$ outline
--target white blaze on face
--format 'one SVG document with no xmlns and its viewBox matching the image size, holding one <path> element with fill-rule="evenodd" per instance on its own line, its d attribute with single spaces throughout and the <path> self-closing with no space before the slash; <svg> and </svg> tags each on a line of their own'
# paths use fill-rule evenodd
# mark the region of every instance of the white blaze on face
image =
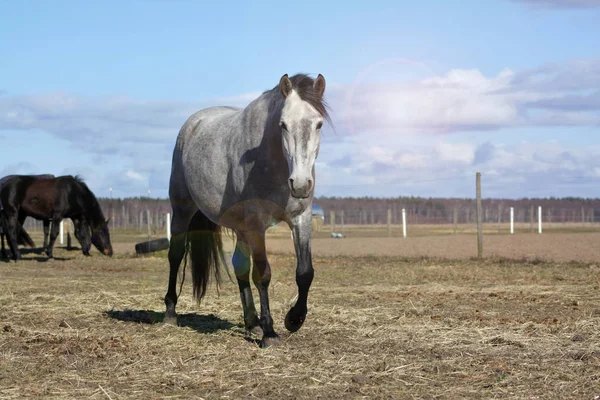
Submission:
<svg viewBox="0 0 600 400">
<path fill-rule="evenodd" d="M 319 112 L 307 102 L 303 101 L 296 92 L 292 91 L 287 98 L 281 114 L 282 142 L 284 153 L 287 159 L 290 173 L 288 183 L 294 197 L 304 198 L 309 196 L 314 186 L 313 168 L 318 154 L 320 142 L 320 129 L 323 119 Z"/>
</svg>

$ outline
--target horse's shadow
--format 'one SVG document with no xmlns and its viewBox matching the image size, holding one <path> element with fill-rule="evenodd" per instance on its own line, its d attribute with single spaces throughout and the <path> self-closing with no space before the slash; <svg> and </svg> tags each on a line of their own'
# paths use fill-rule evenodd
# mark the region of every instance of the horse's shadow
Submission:
<svg viewBox="0 0 600 400">
<path fill-rule="evenodd" d="M 212 314 L 206 315 L 201 315 L 194 313 L 188 313 L 184 314 L 178 314 L 178 326 L 183 327 L 188 327 L 193 329 L 200 333 L 213 333 L 222 330 L 230 330 L 233 328 L 244 328 L 239 324 L 234 324 L 226 320 L 224 320 Z M 151 310 L 108 310 L 103 314 L 111 318 L 125 322 L 141 323 L 146 324 L 156 324 L 163 323 L 165 312 L 158 312 Z"/>
<path fill-rule="evenodd" d="M 28 261 L 47 262 L 50 260 L 47 256 L 43 247 L 37 248 L 21 248 L 20 252 L 22 256 L 33 256 L 22 259 Z M 4 256 L 4 254 L 0 257 L 0 261 L 10 262 L 12 259 L 12 254 L 8 250 Z M 65 261 L 74 259 L 75 258 L 59 257 L 54 256 L 53 259 L 59 261 Z M 57 248 L 62 248 L 71 251 L 82 250 L 77 247 L 66 248 L 68 247 L 54 247 Z"/>
<path fill-rule="evenodd" d="M 44 248 L 24 248 L 19 250 L 22 256 L 28 256 L 20 260 L 22 261 L 28 261 L 47 262 L 51 259 L 46 256 Z M 5 254 L 0 254 L 0 261 L 3 261 L 9 264 L 12 260 L 12 254 L 10 251 L 6 251 Z M 74 258 L 58 257 L 53 257 L 53 259 L 59 261 L 64 261 L 71 260 Z"/>
</svg>

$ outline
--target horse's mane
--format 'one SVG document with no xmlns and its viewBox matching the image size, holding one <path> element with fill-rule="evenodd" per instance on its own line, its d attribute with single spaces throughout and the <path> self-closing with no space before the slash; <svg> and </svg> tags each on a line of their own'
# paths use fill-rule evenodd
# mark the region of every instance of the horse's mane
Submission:
<svg viewBox="0 0 600 400">
<path fill-rule="evenodd" d="M 299 73 L 289 78 L 292 83 L 292 89 L 295 90 L 301 99 L 307 102 L 316 109 L 327 122 L 332 125 L 331 119 L 328 111 L 329 107 L 328 105 L 314 88 L 314 79 L 303 73 Z M 279 93 L 279 84 L 272 89 L 266 91 L 262 94 L 270 93 L 269 94 Z"/>
<path fill-rule="evenodd" d="M 82 204 L 83 208 L 88 210 L 88 216 L 92 217 L 94 223 L 99 223 L 104 221 L 104 216 L 102 210 L 98 201 L 96 197 L 84 181 L 78 174 L 74 176 L 67 176 L 64 178 L 72 178 L 74 185 L 78 187 L 80 192 L 84 197 L 82 200 L 84 200 L 86 204 Z M 91 205 L 91 209 L 87 207 Z"/>
</svg>

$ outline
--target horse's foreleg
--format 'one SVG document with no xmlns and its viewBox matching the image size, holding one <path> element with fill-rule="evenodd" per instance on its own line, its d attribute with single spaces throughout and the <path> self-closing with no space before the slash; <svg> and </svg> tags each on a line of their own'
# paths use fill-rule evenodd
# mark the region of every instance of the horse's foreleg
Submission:
<svg viewBox="0 0 600 400">
<path fill-rule="evenodd" d="M 248 333 L 254 333 L 258 334 L 260 330 L 260 322 L 258 318 L 256 310 L 250 285 L 251 256 L 252 252 L 251 248 L 241 233 L 238 232 L 235 250 L 232 258 L 232 262 L 239 287 L 240 295 L 243 308 L 245 327 Z"/>
<path fill-rule="evenodd" d="M 296 282 L 298 287 L 298 298 L 296 303 L 288 312 L 285 319 L 285 326 L 289 331 L 294 332 L 300 329 L 304 322 L 307 312 L 307 297 L 314 275 L 314 271 L 312 263 L 311 247 L 310 242 L 312 230 L 312 216 L 309 208 L 309 210 L 294 220 L 293 231 L 294 242 L 297 258 Z"/>
<path fill-rule="evenodd" d="M 279 337 L 273 329 L 273 320 L 271 316 L 268 295 L 268 289 L 271 278 L 271 269 L 267 258 L 265 242 L 265 232 L 248 232 L 246 236 L 252 250 L 254 268 L 252 272 L 253 281 L 259 293 L 261 309 L 260 316 L 260 322 L 263 332 L 263 336 L 261 342 L 261 347 L 267 347 L 271 345 L 275 345 L 279 343 Z"/>
<path fill-rule="evenodd" d="M 59 233 L 59 228 L 61 220 L 61 218 L 53 217 L 52 219 L 52 223 L 50 231 L 50 236 L 48 244 L 46 248 L 46 253 L 49 258 L 53 258 L 53 248 L 57 237 Z"/>
</svg>

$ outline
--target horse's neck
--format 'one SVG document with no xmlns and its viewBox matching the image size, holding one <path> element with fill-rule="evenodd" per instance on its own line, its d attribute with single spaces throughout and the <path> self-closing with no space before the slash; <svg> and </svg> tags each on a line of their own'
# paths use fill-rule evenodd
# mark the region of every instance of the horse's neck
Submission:
<svg viewBox="0 0 600 400">
<path fill-rule="evenodd" d="M 104 222 L 104 217 L 100 206 L 98 202 L 94 199 L 94 205 L 90 210 L 89 214 L 89 218 L 93 224 L 94 226 L 98 226 Z"/>
<path fill-rule="evenodd" d="M 283 101 L 279 98 L 270 92 L 265 94 L 253 102 L 244 110 L 245 118 L 244 135 L 248 135 L 251 142 L 249 145 L 253 148 L 260 148 L 261 151 L 256 152 L 256 157 L 255 162 L 262 164 L 274 164 L 278 165 L 284 160 L 283 156 L 281 138 L 279 123 Z"/>
<path fill-rule="evenodd" d="M 99 203 L 93 194 L 89 191 L 84 191 L 80 194 L 85 198 L 86 198 L 85 203 L 90 205 L 85 209 L 85 214 L 87 218 L 91 223 L 92 227 L 98 226 L 104 222 L 104 216 L 101 208 Z"/>
</svg>

